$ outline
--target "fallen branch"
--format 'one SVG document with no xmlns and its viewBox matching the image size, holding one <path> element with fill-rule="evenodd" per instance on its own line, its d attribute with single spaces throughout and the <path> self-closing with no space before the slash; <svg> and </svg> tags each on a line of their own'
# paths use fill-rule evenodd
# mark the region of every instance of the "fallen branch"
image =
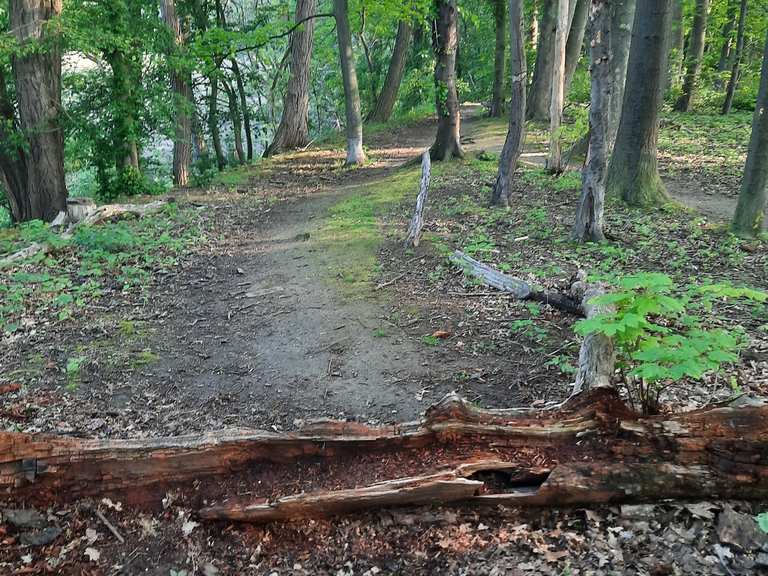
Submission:
<svg viewBox="0 0 768 576">
<path fill-rule="evenodd" d="M 0 260 L 0 268 L 4 267 L 18 261 L 24 260 L 31 257 L 40 252 L 47 252 L 50 247 L 46 244 L 36 242 Z"/>
<path fill-rule="evenodd" d="M 421 233 L 424 221 L 424 211 L 427 203 L 431 171 L 431 161 L 429 151 L 425 151 L 422 156 L 422 173 L 415 211 L 410 222 L 407 237 L 405 241 L 406 246 L 412 245 L 417 248 L 420 242 Z"/>
<path fill-rule="evenodd" d="M 99 206 L 93 205 L 83 210 L 79 206 L 76 211 L 72 211 L 71 206 L 68 210 L 70 217 L 70 221 L 75 224 L 93 225 L 98 224 L 113 218 L 127 214 L 141 217 L 158 212 L 164 208 L 168 202 L 163 200 L 160 200 L 145 204 L 114 204 Z"/>
</svg>

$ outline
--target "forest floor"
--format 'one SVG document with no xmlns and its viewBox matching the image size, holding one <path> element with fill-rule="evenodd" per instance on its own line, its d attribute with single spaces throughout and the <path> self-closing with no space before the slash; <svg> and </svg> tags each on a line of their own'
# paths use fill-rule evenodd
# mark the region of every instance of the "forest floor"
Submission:
<svg viewBox="0 0 768 576">
<path fill-rule="evenodd" d="M 174 204 L 158 216 L 110 224 L 77 234 L 72 242 L 14 267 L 2 280 L 3 350 L 0 357 L 0 423 L 5 429 L 93 437 L 144 437 L 237 427 L 289 430 L 315 418 L 330 417 L 378 423 L 417 419 L 427 406 L 453 390 L 477 404 L 490 407 L 539 404 L 567 398 L 578 348 L 570 316 L 545 306 L 516 302 L 476 284 L 446 262 L 455 247 L 547 289 L 564 288 L 578 268 L 605 275 L 649 271 L 664 271 L 680 282 L 726 281 L 763 290 L 768 289 L 768 256 L 763 243 L 737 241 L 721 224 L 729 218 L 738 188 L 738 164 L 743 161 L 742 125 L 730 129 L 735 145 L 724 152 L 705 139 L 714 125 L 691 126 L 688 117 L 667 119 L 661 140 L 661 163 L 672 197 L 695 208 L 694 212 L 672 204 L 652 211 L 633 210 L 609 201 L 607 227 L 620 240 L 601 246 L 576 246 L 567 241 L 580 183 L 575 170 L 555 179 L 535 166 L 546 136 L 534 126 L 515 190 L 517 201 L 509 210 L 490 209 L 486 203 L 507 125 L 472 112 L 464 123 L 465 160 L 435 167 L 423 244 L 416 250 L 404 250 L 402 240 L 418 186 L 419 166 L 399 167 L 429 146 L 435 128 L 429 120 L 376 131 L 368 138 L 369 163 L 359 169 L 342 169 L 343 154 L 331 143 L 227 173 L 211 188 L 176 192 Z M 460 510 L 387 512 L 346 519 L 266 528 L 203 526 L 186 533 L 189 512 L 172 506 L 159 515 L 104 508 L 130 540 L 124 547 L 112 541 L 84 504 L 52 512 L 49 521 L 63 528 L 63 535 L 46 549 L 5 547 L 0 562 L 29 574 L 55 564 L 60 573 L 245 574 L 628 574 L 753 573 L 768 564 L 768 557 L 721 547 L 716 523 L 735 516 L 720 503 L 541 512 Z M 729 301 L 712 314 L 712 326 L 742 325 L 749 340 L 739 363 L 701 382 L 685 382 L 664 392 L 662 410 L 690 409 L 740 393 L 768 395 L 768 315 L 764 307 Z M 7 253 L 35 240 L 51 241 L 49 231 L 31 227 L 0 236 Z M 84 561 L 84 547 L 97 548 L 100 559 Z M 760 507 L 738 502 L 735 508 L 751 515 Z"/>
</svg>

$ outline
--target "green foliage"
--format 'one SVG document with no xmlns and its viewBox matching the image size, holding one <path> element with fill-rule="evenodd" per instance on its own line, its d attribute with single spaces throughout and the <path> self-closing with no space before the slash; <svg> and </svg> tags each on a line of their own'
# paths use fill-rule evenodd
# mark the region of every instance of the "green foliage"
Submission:
<svg viewBox="0 0 768 576">
<path fill-rule="evenodd" d="M 658 398 L 659 384 L 679 381 L 686 378 L 699 379 L 709 372 L 716 371 L 724 364 L 738 361 L 738 350 L 744 345 L 743 333 L 738 329 L 704 328 L 704 314 L 710 312 L 717 301 L 724 299 L 743 299 L 755 302 L 766 302 L 768 294 L 755 290 L 720 284 L 693 286 L 684 289 L 676 285 L 668 275 L 659 273 L 637 273 L 619 279 L 610 293 L 593 299 L 592 304 L 603 307 L 605 311 L 591 318 L 578 321 L 574 329 L 583 336 L 592 333 L 599 333 L 612 338 L 617 349 L 620 365 L 632 376 L 652 386 L 642 389 L 641 400 L 644 409 L 652 411 Z"/>
<path fill-rule="evenodd" d="M 756 520 L 760 529 L 765 533 L 768 534 L 768 512 L 764 512 L 756 515 Z"/>
<path fill-rule="evenodd" d="M 422 343 L 426 346 L 435 347 L 440 344 L 440 339 L 435 336 L 431 335 L 424 335 L 421 339 Z"/>
<path fill-rule="evenodd" d="M 68 358 L 65 369 L 67 384 L 67 388 L 70 390 L 75 390 L 79 384 L 81 376 L 82 367 L 88 359 L 84 356 L 77 356 Z"/>
</svg>

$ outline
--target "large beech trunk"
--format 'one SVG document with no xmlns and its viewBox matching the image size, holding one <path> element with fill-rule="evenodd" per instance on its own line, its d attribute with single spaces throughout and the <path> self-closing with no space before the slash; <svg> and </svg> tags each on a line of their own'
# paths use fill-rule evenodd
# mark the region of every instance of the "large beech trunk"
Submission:
<svg viewBox="0 0 768 576">
<path fill-rule="evenodd" d="M 64 150 L 63 133 L 59 121 L 61 105 L 61 55 L 57 37 L 58 27 L 47 27 L 48 22 L 61 13 L 62 0 L 10 0 L 10 23 L 15 39 L 22 48 L 13 59 L 13 64 L 20 125 L 25 141 L 26 170 L 24 190 L 25 200 L 20 203 L 17 220 L 41 219 L 51 221 L 61 212 L 66 210 L 67 192 L 64 175 Z M 41 40 L 45 42 L 44 47 L 32 50 L 26 48 L 29 44 Z"/>
<path fill-rule="evenodd" d="M 390 60 L 386 77 L 381 91 L 378 96 L 376 104 L 368 119 L 372 122 L 388 122 L 395 105 L 406 66 L 407 58 L 413 34 L 413 29 L 409 23 L 401 21 L 398 26 L 393 52 Z"/>
<path fill-rule="evenodd" d="M 511 181 L 524 146 L 525 132 L 526 98 L 526 66 L 523 29 L 523 0 L 509 0 L 509 14 L 511 97 L 509 116 L 509 125 L 503 149 L 500 156 L 498 173 L 492 192 L 492 203 L 496 205 L 509 206 L 512 192 Z"/>
<path fill-rule="evenodd" d="M 346 165 L 359 165 L 365 161 L 365 155 L 363 149 L 363 130 L 361 114 L 361 106 L 355 62 L 352 46 L 347 0 L 334 0 L 334 13 L 336 21 L 337 33 L 340 61 L 344 87 L 345 99 L 345 111 L 347 146 Z"/>
<path fill-rule="evenodd" d="M 301 28 L 292 33 L 290 49 L 290 74 L 286 91 L 283 102 L 283 109 L 279 126 L 272 142 L 265 152 L 265 156 L 277 154 L 283 151 L 292 150 L 306 146 L 309 141 L 308 121 L 309 117 L 309 93 L 310 67 L 314 34 L 314 18 L 305 21 Z M 296 6 L 295 21 L 299 22 L 306 19 L 315 13 L 317 0 L 298 0 Z"/>
<path fill-rule="evenodd" d="M 505 0 L 494 0 L 493 5 L 495 29 L 494 75 L 489 117 L 501 117 L 504 110 L 504 79 L 506 52 L 506 46 L 507 30 L 505 25 L 506 21 L 507 8 Z"/>
<path fill-rule="evenodd" d="M 658 125 L 658 115 L 662 100 L 661 85 L 666 63 L 668 34 L 666 32 L 670 15 L 670 3 L 666 0 L 646 0 L 637 3 L 635 15 L 624 96 L 617 136 L 610 163 L 606 185 L 606 193 L 618 196 L 630 205 L 650 205 L 662 203 L 668 198 L 658 172 L 657 153 Z"/>
<path fill-rule="evenodd" d="M 435 67 L 436 103 L 438 123 L 437 133 L 430 151 L 432 159 L 436 161 L 448 160 L 454 157 L 463 157 L 463 151 L 460 142 L 460 108 L 456 83 L 457 77 L 456 66 L 458 46 L 458 14 L 456 0 L 436 0 L 438 7 L 433 38 L 433 45 L 436 59 Z"/>
<path fill-rule="evenodd" d="M 589 146 L 587 160 L 582 176 L 582 189 L 572 236 L 574 240 L 581 242 L 600 242 L 604 240 L 603 221 L 609 137 L 610 101 L 612 94 L 611 69 L 611 49 L 612 37 L 610 4 L 602 0 L 593 0 L 591 14 L 591 50 L 591 93 L 589 119 Z"/>
<path fill-rule="evenodd" d="M 768 196 L 768 38 L 767 36 L 764 52 L 760 85 L 756 106 L 753 118 L 751 136 L 741 189 L 733 222 L 733 229 L 736 234 L 745 237 L 755 236 L 763 229 L 768 228 L 765 215 Z"/>
<path fill-rule="evenodd" d="M 686 72 L 683 84 L 682 93 L 675 105 L 675 111 L 688 112 L 691 107 L 700 74 L 704 52 L 709 6 L 709 0 L 696 0 L 690 46 L 686 55 Z"/>
<path fill-rule="evenodd" d="M 192 91 L 190 74 L 179 68 L 171 67 L 171 87 L 174 95 L 175 115 L 175 126 L 173 160 L 173 177 L 175 186 L 183 187 L 188 185 L 192 155 L 192 117 L 194 113 L 194 100 Z M 173 38 L 173 48 L 171 55 L 176 55 L 183 47 L 185 43 L 185 33 L 177 13 L 175 0 L 161 0 L 161 11 L 163 19 Z"/>
<path fill-rule="evenodd" d="M 600 389 L 574 397 L 553 409 L 480 410 L 452 394 L 428 410 L 424 421 L 375 428 L 352 422 L 323 421 L 291 434 L 239 430 L 172 438 L 129 440 L 93 440 L 0 432 L 0 499 L 4 505 L 58 506 L 83 497 L 117 496 L 128 506 L 158 506 L 169 490 L 174 490 L 177 501 L 198 509 L 202 518 L 262 521 L 317 517 L 374 507 L 461 501 L 477 504 L 529 506 L 579 505 L 612 502 L 653 502 L 669 498 L 700 499 L 718 498 L 763 499 L 768 497 L 768 406 L 714 407 L 676 415 L 640 417 L 627 409 L 612 390 Z M 291 485 L 313 477 L 312 490 L 300 492 Z M 253 494 L 245 501 L 236 494 Z"/>
</svg>

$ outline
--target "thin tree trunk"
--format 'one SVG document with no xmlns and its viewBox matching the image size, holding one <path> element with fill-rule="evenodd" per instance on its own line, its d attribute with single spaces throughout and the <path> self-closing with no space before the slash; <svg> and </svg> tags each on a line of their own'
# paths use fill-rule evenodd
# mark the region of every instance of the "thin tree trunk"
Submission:
<svg viewBox="0 0 768 576">
<path fill-rule="evenodd" d="M 227 164 L 222 145 L 219 123 L 218 106 L 219 79 L 218 76 L 218 66 L 220 66 L 220 59 L 217 63 L 217 69 L 210 77 L 209 111 L 208 118 L 209 130 L 211 134 L 211 139 L 216 157 L 217 165 L 219 171 L 223 171 Z"/>
<path fill-rule="evenodd" d="M 548 121 L 550 117 L 550 106 L 552 91 L 552 82 L 553 74 L 555 38 L 557 27 L 557 16 L 559 0 L 541 0 L 537 48 L 532 83 L 527 98 L 526 114 L 528 119 L 543 121 Z"/>
<path fill-rule="evenodd" d="M 232 125 L 235 150 L 235 155 L 237 162 L 241 165 L 245 163 L 246 158 L 243 146 L 242 131 L 242 119 L 239 107 L 237 92 L 228 81 L 223 80 L 222 85 L 227 96 L 229 115 Z"/>
<path fill-rule="evenodd" d="M 766 227 L 765 211 L 768 194 L 768 35 L 764 51 L 760 86 L 752 124 L 752 130 L 742 185 L 732 226 L 735 233 L 743 237 L 753 237 Z"/>
<path fill-rule="evenodd" d="M 683 91 L 675 106 L 675 111 L 688 112 L 691 107 L 700 73 L 704 52 L 709 6 L 709 0 L 696 0 L 690 48 L 686 57 L 686 73 L 683 85 Z"/>
<path fill-rule="evenodd" d="M 283 102 L 283 109 L 280 122 L 272 142 L 265 151 L 264 156 L 270 156 L 288 150 L 304 147 L 309 141 L 308 121 L 309 117 L 309 93 L 310 67 L 314 34 L 314 19 L 306 20 L 300 29 L 295 30 L 291 36 L 290 57 L 290 74 L 286 91 Z M 296 23 L 314 14 L 316 9 L 317 0 L 297 0 L 295 18 Z"/>
<path fill-rule="evenodd" d="M 715 88 L 722 89 L 724 83 L 722 76 L 732 65 L 732 58 L 734 54 L 733 33 L 737 20 L 737 4 L 740 0 L 728 0 L 726 16 L 726 20 L 723 25 L 720 37 L 723 41 L 717 66 L 718 75 L 715 81 Z"/>
<path fill-rule="evenodd" d="M 493 0 L 495 31 L 494 77 L 493 82 L 492 96 L 489 117 L 502 117 L 504 106 L 504 95 L 503 91 L 506 54 L 506 40 L 507 36 L 506 21 L 507 8 L 505 4 L 505 0 Z"/>
<path fill-rule="evenodd" d="M 26 140 L 26 192 L 29 199 L 29 210 L 24 219 L 40 219 L 51 221 L 62 211 L 66 211 L 67 192 L 64 174 L 64 137 L 59 121 L 61 105 L 61 54 L 58 36 L 58 27 L 46 25 L 51 19 L 60 16 L 63 0 L 10 0 L 10 23 L 16 40 L 22 49 L 13 61 L 20 125 Z M 31 43 L 37 44 L 35 50 L 23 49 Z M 41 46 L 36 43 L 41 39 L 45 42 Z"/>
<path fill-rule="evenodd" d="M 747 10 L 747 0 L 741 0 L 740 4 L 736 43 L 733 59 L 732 69 L 726 90 L 726 95 L 721 111 L 724 116 L 730 113 L 737 84 L 740 76 L 740 66 L 743 54 L 746 16 Z"/>
<path fill-rule="evenodd" d="M 188 185 L 192 155 L 192 120 L 191 116 L 194 112 L 194 103 L 191 85 L 191 76 L 179 66 L 171 66 L 171 88 L 174 94 L 175 103 L 175 127 L 173 161 L 173 173 L 174 185 L 183 187 Z M 173 48 L 170 53 L 172 57 L 177 55 L 183 48 L 185 41 L 185 35 L 176 11 L 175 0 L 162 0 L 161 7 L 162 16 L 173 37 Z"/>
<path fill-rule="evenodd" d="M 562 173 L 562 157 L 559 132 L 561 127 L 564 102 L 565 58 L 568 28 L 569 5 L 568 0 L 558 0 L 557 26 L 555 40 L 551 103 L 550 110 L 550 132 L 549 153 L 547 161 L 547 169 L 553 173 Z"/>
<path fill-rule="evenodd" d="M 533 8 L 531 16 L 529 29 L 528 29 L 530 45 L 533 46 L 537 46 L 539 39 L 539 9 L 537 3 L 533 3 Z"/>
<path fill-rule="evenodd" d="M 5 74 L 2 66 L 0 66 L 0 144 L 0 183 L 6 194 L 11 210 L 11 217 L 14 222 L 18 222 L 31 219 L 30 213 L 31 209 L 30 200 L 27 190 L 27 165 L 26 154 L 22 146 L 11 144 L 18 135 L 18 121 L 16 117 L 14 107 L 7 90 Z"/>
<path fill-rule="evenodd" d="M 607 138 L 609 155 L 615 141 L 621 115 L 630 49 L 636 4 L 636 0 L 614 0 L 610 2 L 611 22 L 611 55 L 612 63 L 610 68 L 611 82 L 611 89 L 609 102 L 610 110 L 608 118 L 608 133 Z"/>
<path fill-rule="evenodd" d="M 432 159 L 436 161 L 448 160 L 454 157 L 463 157 L 463 151 L 460 142 L 460 110 L 456 82 L 456 58 L 458 43 L 457 9 L 456 0 L 436 0 L 438 6 L 435 32 L 432 37 L 436 61 L 435 66 L 436 103 L 438 121 L 437 135 L 430 151 Z"/>
<path fill-rule="evenodd" d="M 670 52 L 668 58 L 669 63 L 663 91 L 665 94 L 670 90 L 678 85 L 680 81 L 685 45 L 685 40 L 683 16 L 683 0 L 672 0 L 672 14 L 669 31 L 670 38 L 669 39 Z"/>
<path fill-rule="evenodd" d="M 115 157 L 115 166 L 118 172 L 130 168 L 139 171 L 138 148 L 136 138 L 136 122 L 134 110 L 134 82 L 129 57 L 121 50 L 116 50 L 106 55 L 106 59 L 112 70 L 112 98 L 117 105 L 114 116 L 113 141 Z"/>
<path fill-rule="evenodd" d="M 498 173 L 492 194 L 492 203 L 498 205 L 509 206 L 511 199 L 511 180 L 523 149 L 525 133 L 526 87 L 526 61 L 523 26 L 523 6 L 524 0 L 509 0 L 509 31 L 510 37 L 511 67 L 510 74 L 512 78 L 508 133 L 501 154 Z"/>
<path fill-rule="evenodd" d="M 667 195 L 658 173 L 657 155 L 658 113 L 662 100 L 662 81 L 668 52 L 667 39 L 667 25 L 671 13 L 669 0 L 643 0 L 638 3 L 635 16 L 624 97 L 619 127 L 606 182 L 606 192 L 623 198 L 630 205 L 648 205 L 657 204 L 667 200 Z"/>
<path fill-rule="evenodd" d="M 253 142 L 250 113 L 243 77 L 238 63 L 236 57 L 232 57 L 230 61 L 233 74 L 235 78 L 237 92 L 239 100 L 239 106 L 243 124 L 243 128 L 246 144 L 246 157 L 248 162 L 253 161 Z"/>
<path fill-rule="evenodd" d="M 590 0 L 575 0 L 575 4 L 566 46 L 566 64 L 565 73 L 564 92 L 567 97 L 581 54 L 590 10 Z"/>
<path fill-rule="evenodd" d="M 345 96 L 345 109 L 347 149 L 346 165 L 359 165 L 365 161 L 365 155 L 363 149 L 363 134 L 361 114 L 361 105 L 356 71 L 354 54 L 352 49 L 351 36 L 348 13 L 348 0 L 334 0 L 334 13 L 336 21 L 338 44 Z"/>
<path fill-rule="evenodd" d="M 604 240 L 603 223 L 605 187 L 609 141 L 610 102 L 613 82 L 612 78 L 611 51 L 612 34 L 611 1 L 591 0 L 591 51 L 591 96 L 589 120 L 589 149 L 587 161 L 582 176 L 582 190 L 572 234 L 573 239 L 580 242 L 600 242 Z"/>
<path fill-rule="evenodd" d="M 413 34 L 413 29 L 409 23 L 401 21 L 398 26 L 398 30 L 393 51 L 384 83 L 373 110 L 367 120 L 374 122 L 387 122 L 390 118 L 395 105 L 407 62 L 407 57 Z"/>
</svg>

